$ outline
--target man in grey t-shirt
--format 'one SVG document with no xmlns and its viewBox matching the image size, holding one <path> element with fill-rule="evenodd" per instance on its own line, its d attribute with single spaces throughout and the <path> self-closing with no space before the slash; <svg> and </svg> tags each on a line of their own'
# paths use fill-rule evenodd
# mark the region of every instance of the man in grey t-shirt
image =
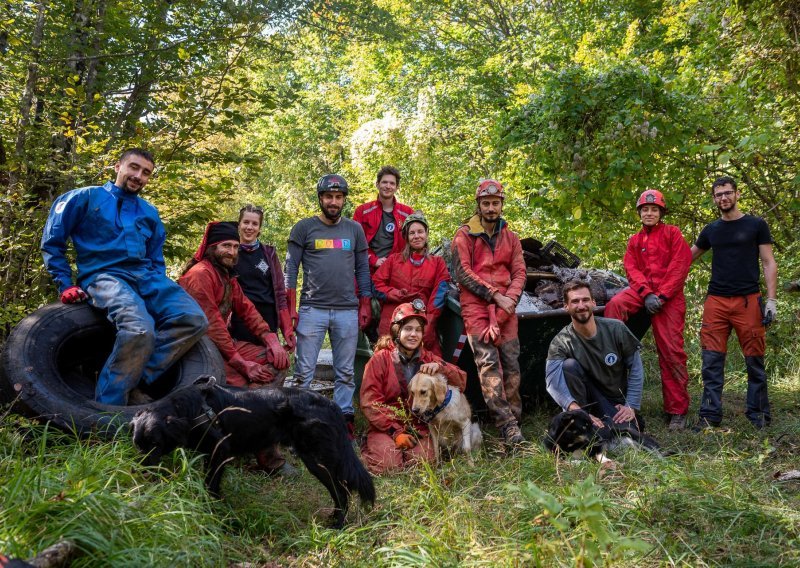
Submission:
<svg viewBox="0 0 800 568">
<path fill-rule="evenodd" d="M 643 366 L 639 352 L 640 343 L 621 321 L 604 318 L 595 318 L 593 311 L 596 306 L 589 285 L 585 282 L 573 279 L 564 286 L 564 305 L 573 322 L 558 333 L 551 342 L 546 363 L 546 385 L 549 394 L 563 410 L 583 409 L 589 413 L 596 426 L 603 427 L 603 421 L 612 421 L 619 424 L 628 423 L 644 431 L 644 422 L 638 412 L 641 400 L 643 384 Z"/>
<path fill-rule="evenodd" d="M 326 333 L 330 336 L 335 376 L 334 400 L 344 414 L 352 437 L 354 424 L 353 395 L 355 388 L 353 376 L 359 329 L 363 330 L 371 320 L 371 288 L 366 239 L 360 224 L 340 216 L 349 190 L 344 177 L 330 174 L 321 177 L 316 187 L 322 214 L 299 221 L 290 232 L 285 270 L 285 280 L 290 313 L 295 321 L 297 339 L 295 369 L 295 376 L 303 387 L 308 387 L 313 377 L 319 352 Z M 304 269 L 299 314 L 296 308 L 296 290 L 298 273 L 301 263 Z"/>
</svg>

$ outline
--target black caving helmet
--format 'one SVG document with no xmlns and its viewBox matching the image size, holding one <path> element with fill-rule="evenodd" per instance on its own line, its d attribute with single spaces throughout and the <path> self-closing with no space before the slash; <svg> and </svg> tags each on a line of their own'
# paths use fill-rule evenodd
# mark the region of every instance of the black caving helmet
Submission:
<svg viewBox="0 0 800 568">
<path fill-rule="evenodd" d="M 320 178 L 317 184 L 317 193 L 319 195 L 327 191 L 340 191 L 347 197 L 349 187 L 347 181 L 342 176 L 335 174 L 326 174 Z"/>
</svg>

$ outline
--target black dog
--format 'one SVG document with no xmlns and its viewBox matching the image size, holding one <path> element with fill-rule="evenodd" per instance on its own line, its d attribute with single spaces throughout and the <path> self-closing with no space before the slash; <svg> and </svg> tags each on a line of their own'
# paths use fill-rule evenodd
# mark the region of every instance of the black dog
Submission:
<svg viewBox="0 0 800 568">
<path fill-rule="evenodd" d="M 634 446 L 660 455 L 660 446 L 654 438 L 628 425 L 617 424 L 607 420 L 603 428 L 598 428 L 592 421 L 588 413 L 582 410 L 573 410 L 559 413 L 551 420 L 548 431 L 543 440 L 545 447 L 554 453 L 559 451 L 566 453 L 583 452 L 601 462 L 608 461 L 604 453 L 622 445 Z"/>
<path fill-rule="evenodd" d="M 307 468 L 328 490 L 334 502 L 333 525 L 338 528 L 343 526 L 347 511 L 350 491 L 358 492 L 363 502 L 373 503 L 375 498 L 374 482 L 353 450 L 342 414 L 332 401 L 313 391 L 291 388 L 242 389 L 217 385 L 214 377 L 202 376 L 192 385 L 179 389 L 136 414 L 132 421 L 134 445 L 141 451 L 148 454 L 144 462 L 149 465 L 157 464 L 162 457 L 180 446 L 196 449 L 206 454 L 206 484 L 211 494 L 219 496 L 223 469 L 232 456 L 254 453 L 278 443 L 292 446 Z"/>
</svg>

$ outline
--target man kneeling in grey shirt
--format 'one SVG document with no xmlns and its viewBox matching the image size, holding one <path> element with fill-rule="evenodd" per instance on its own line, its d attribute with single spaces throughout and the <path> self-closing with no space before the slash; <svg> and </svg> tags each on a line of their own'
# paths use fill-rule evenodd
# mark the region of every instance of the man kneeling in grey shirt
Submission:
<svg viewBox="0 0 800 568">
<path fill-rule="evenodd" d="M 608 420 L 618 424 L 629 423 L 640 431 L 644 431 L 644 421 L 639 413 L 643 384 L 643 367 L 639 351 L 641 344 L 622 322 L 605 318 L 595 318 L 593 311 L 596 305 L 589 286 L 585 281 L 573 280 L 566 284 L 563 291 L 565 308 L 573 321 L 555 336 L 550 345 L 546 365 L 546 386 L 549 394 L 564 411 L 582 409 L 590 414 L 595 425 L 601 428 Z"/>
</svg>

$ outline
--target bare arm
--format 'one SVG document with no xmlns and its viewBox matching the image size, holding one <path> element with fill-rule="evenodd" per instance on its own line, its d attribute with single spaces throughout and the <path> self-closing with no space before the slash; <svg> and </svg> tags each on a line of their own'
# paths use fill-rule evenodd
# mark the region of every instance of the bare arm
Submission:
<svg viewBox="0 0 800 568">
<path fill-rule="evenodd" d="M 706 252 L 706 249 L 701 249 L 695 245 L 692 245 L 691 249 L 692 259 L 691 259 L 693 263 L 696 260 Z"/>
<path fill-rule="evenodd" d="M 759 247 L 759 254 L 761 261 L 765 279 L 768 299 L 776 299 L 777 289 L 777 264 L 774 258 L 771 244 L 761 244 Z"/>
</svg>

